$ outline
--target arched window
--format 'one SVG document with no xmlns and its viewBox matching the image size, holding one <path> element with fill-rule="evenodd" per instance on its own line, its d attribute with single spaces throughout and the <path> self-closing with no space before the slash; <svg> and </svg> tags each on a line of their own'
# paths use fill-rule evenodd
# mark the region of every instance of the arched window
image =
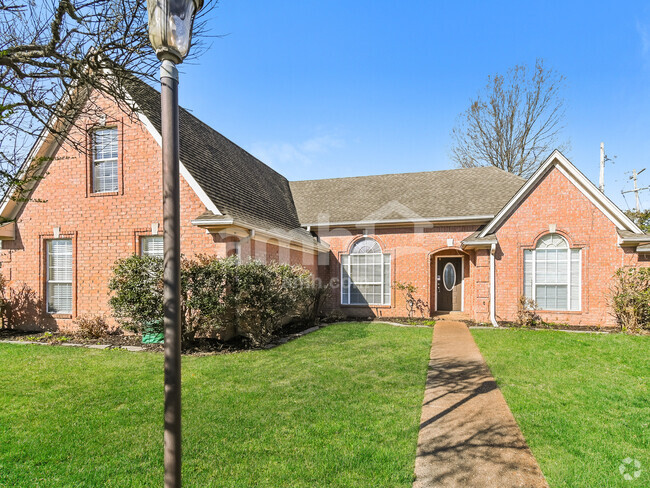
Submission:
<svg viewBox="0 0 650 488">
<path fill-rule="evenodd" d="M 580 310 L 581 280 L 581 260 L 580 249 L 570 249 L 568 243 L 565 238 L 558 234 L 548 234 L 539 239 L 535 249 L 524 251 L 524 295 L 528 298 L 534 299 L 541 310 Z"/>
<path fill-rule="evenodd" d="M 391 258 L 390 254 L 383 254 L 378 242 L 372 238 L 364 237 L 353 244 L 349 254 L 341 256 L 341 303 L 347 305 L 390 305 L 391 275 L 390 270 Z"/>
</svg>

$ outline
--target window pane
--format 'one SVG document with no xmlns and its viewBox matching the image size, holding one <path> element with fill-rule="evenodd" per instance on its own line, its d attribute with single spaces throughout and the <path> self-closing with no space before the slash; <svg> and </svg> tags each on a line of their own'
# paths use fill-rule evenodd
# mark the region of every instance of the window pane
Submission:
<svg viewBox="0 0 650 488">
<path fill-rule="evenodd" d="M 117 165 L 118 151 L 118 145 L 117 128 L 97 129 L 93 134 L 93 192 L 99 193 L 106 192 L 114 192 L 118 190 L 118 169 Z"/>
<path fill-rule="evenodd" d="M 581 277 L 580 254 L 580 249 L 571 249 L 571 288 L 570 293 L 571 297 L 570 310 L 581 310 L 580 283 Z"/>
<path fill-rule="evenodd" d="M 48 240 L 47 247 L 47 308 L 49 313 L 71 313 L 72 309 L 72 241 L 67 239 Z"/>
<path fill-rule="evenodd" d="M 543 310 L 580 310 L 580 249 L 569 249 L 567 240 L 557 234 L 549 234 L 540 239 L 534 252 L 529 250 L 524 251 L 524 293 L 528 298 L 534 289 L 537 305 Z"/>
<path fill-rule="evenodd" d="M 163 236 L 147 236 L 141 238 L 141 255 L 146 256 L 157 257 L 162 258 L 164 254 L 163 249 Z"/>
<path fill-rule="evenodd" d="M 48 313 L 71 313 L 72 309 L 72 283 L 48 283 Z"/>
<path fill-rule="evenodd" d="M 352 254 L 365 254 L 374 253 L 379 254 L 381 253 L 381 249 L 378 243 L 374 239 L 368 238 L 363 238 L 356 242 L 353 246 L 350 252 Z"/>
<path fill-rule="evenodd" d="M 117 128 L 107 128 L 105 129 L 101 129 L 94 131 L 93 136 L 94 159 L 112 159 L 118 157 L 118 145 Z"/>
<path fill-rule="evenodd" d="M 384 291 L 383 304 L 388 305 L 390 304 L 391 288 L 391 283 L 390 260 L 391 256 L 389 254 L 385 254 L 384 257 L 383 273 L 384 287 Z"/>
<path fill-rule="evenodd" d="M 390 303 L 390 256 L 379 254 L 353 254 L 341 256 L 341 304 L 379 305 Z"/>
<path fill-rule="evenodd" d="M 528 298 L 532 299 L 532 291 L 533 275 L 532 277 L 533 269 L 533 254 L 531 250 L 524 250 L 524 295 Z"/>
<path fill-rule="evenodd" d="M 341 258 L 341 304 L 349 304 L 349 285 L 350 279 L 349 275 L 350 255 L 343 255 Z"/>
<path fill-rule="evenodd" d="M 536 292 L 537 296 L 536 300 L 538 305 L 541 310 L 567 310 L 567 285 L 536 285 Z"/>
</svg>

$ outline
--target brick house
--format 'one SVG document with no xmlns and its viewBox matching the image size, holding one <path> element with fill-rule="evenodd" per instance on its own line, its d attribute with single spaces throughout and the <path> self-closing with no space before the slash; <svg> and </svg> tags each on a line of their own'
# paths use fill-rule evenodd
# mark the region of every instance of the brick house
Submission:
<svg viewBox="0 0 650 488">
<path fill-rule="evenodd" d="M 406 316 L 405 295 L 396 289 L 395 282 L 413 284 L 425 314 L 457 310 L 480 322 L 514 320 L 520 295 L 536 299 L 545 320 L 580 325 L 613 325 L 607 300 L 611 277 L 620 266 L 649 265 L 650 236 L 645 234 L 561 154 L 556 150 L 528 181 L 493 167 L 291 182 L 181 108 L 180 129 L 182 251 L 185 255 L 210 254 L 300 264 L 334 287 L 327 307 L 351 316 Z M 36 143 L 23 169 L 44 175 L 32 188 L 28 202 L 6 195 L 0 208 L 0 215 L 6 223 L 0 226 L 0 265 L 10 287 L 14 323 L 27 327 L 68 328 L 77 315 L 109 312 L 107 283 L 115 260 L 133 253 L 160 255 L 162 251 L 162 193 L 159 92 L 136 80 L 127 88 L 138 116 L 128 116 L 114 102 L 93 93 L 87 98 L 95 114 L 77 122 L 62 144 L 44 132 Z M 47 164 L 35 165 L 43 157 Z"/>
</svg>

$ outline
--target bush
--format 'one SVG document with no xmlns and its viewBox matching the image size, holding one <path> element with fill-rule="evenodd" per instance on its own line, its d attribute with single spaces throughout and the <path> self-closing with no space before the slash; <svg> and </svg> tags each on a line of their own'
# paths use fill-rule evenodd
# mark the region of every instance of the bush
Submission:
<svg viewBox="0 0 650 488">
<path fill-rule="evenodd" d="M 164 314 L 163 307 L 163 259 L 154 257 L 133 255 L 132 256 L 118 260 L 113 267 L 113 273 L 108 286 L 113 295 L 109 300 L 114 316 L 123 327 L 130 330 L 141 332 L 145 323 L 162 322 Z"/>
<path fill-rule="evenodd" d="M 197 334 L 213 332 L 220 333 L 235 321 L 235 313 L 236 301 L 231 289 L 235 278 L 238 262 L 236 257 L 220 259 L 215 256 L 200 255 L 192 260 L 183 260 L 181 270 L 182 292 L 182 340 L 185 342 L 193 340 Z"/>
<path fill-rule="evenodd" d="M 97 315 L 83 315 L 74 320 L 74 323 L 78 329 L 84 336 L 91 338 L 101 338 L 111 334 L 111 329 L 103 316 Z"/>
<path fill-rule="evenodd" d="M 541 323 L 541 317 L 537 314 L 538 306 L 535 300 L 526 297 L 523 295 L 519 297 L 517 316 L 517 324 L 521 327 L 535 327 Z"/>
<path fill-rule="evenodd" d="M 317 279 L 304 284 L 303 293 L 303 309 L 300 316 L 302 321 L 307 325 L 312 326 L 316 325 L 319 320 L 323 306 L 330 294 L 331 290 L 330 285 L 323 285 L 321 281 Z"/>
<path fill-rule="evenodd" d="M 266 265 L 258 261 L 251 261 L 238 265 L 233 289 L 237 315 L 237 324 L 239 332 L 250 340 L 253 345 L 257 346 L 267 344 L 292 314 L 303 308 L 307 299 L 307 291 L 313 284 L 312 277 L 308 271 L 300 267 L 295 267 L 274 263 Z"/>
<path fill-rule="evenodd" d="M 611 305 L 618 324 L 622 330 L 633 331 L 637 331 L 640 329 L 650 329 L 650 268 L 636 267 L 638 268 L 621 268 L 616 271 L 611 291 Z"/>
<path fill-rule="evenodd" d="M 256 346 L 268 343 L 290 317 L 298 316 L 307 321 L 315 322 L 326 296 L 327 289 L 314 282 L 310 273 L 302 267 L 277 264 L 264 264 L 255 260 L 240 264 L 236 258 L 221 259 L 213 256 L 200 255 L 192 259 L 183 259 L 181 265 L 181 313 L 182 341 L 186 344 L 194 339 L 197 334 L 221 333 L 228 327 L 235 327 Z M 108 288 L 114 293 L 109 302 L 118 321 L 125 327 L 141 332 L 152 324 L 162 324 L 163 314 L 163 259 L 134 255 L 116 262 Z"/>
</svg>

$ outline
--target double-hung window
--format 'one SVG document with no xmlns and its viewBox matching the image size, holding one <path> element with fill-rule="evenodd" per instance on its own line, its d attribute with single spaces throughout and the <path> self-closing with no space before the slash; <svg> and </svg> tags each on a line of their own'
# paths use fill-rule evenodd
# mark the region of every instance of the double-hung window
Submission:
<svg viewBox="0 0 650 488">
<path fill-rule="evenodd" d="M 104 128 L 93 131 L 92 152 L 92 181 L 94 193 L 106 193 L 118 191 L 118 133 L 117 128 Z"/>
<path fill-rule="evenodd" d="M 156 257 L 163 258 L 163 236 L 144 236 L 140 238 L 141 242 L 141 255 L 144 256 Z"/>
<path fill-rule="evenodd" d="M 341 256 L 341 303 L 345 305 L 390 305 L 391 287 L 391 255 L 382 253 L 378 242 L 370 238 L 363 238 L 354 244 L 349 254 Z"/>
<path fill-rule="evenodd" d="M 528 298 L 533 299 L 541 310 L 576 311 L 581 310 L 581 250 L 569 248 L 568 243 L 563 237 L 557 234 L 548 234 L 539 240 L 535 249 L 524 251 L 524 295 Z"/>
<path fill-rule="evenodd" d="M 68 314 L 72 313 L 72 240 L 68 239 L 54 239 L 47 241 L 47 312 L 55 314 Z"/>
</svg>

